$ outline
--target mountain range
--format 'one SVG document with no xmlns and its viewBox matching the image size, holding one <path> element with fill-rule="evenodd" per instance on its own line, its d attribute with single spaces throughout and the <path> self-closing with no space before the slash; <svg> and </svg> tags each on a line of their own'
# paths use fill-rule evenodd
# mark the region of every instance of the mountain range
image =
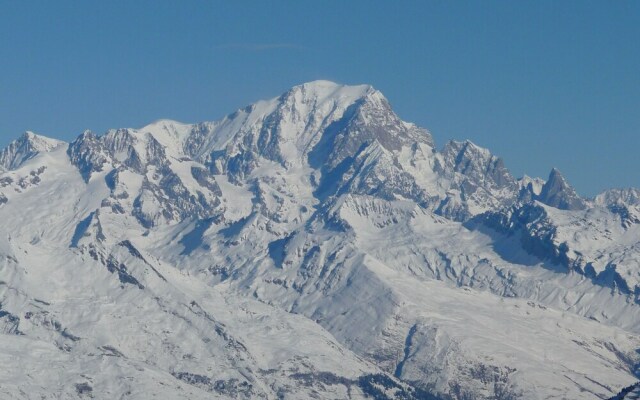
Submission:
<svg viewBox="0 0 640 400">
<path fill-rule="evenodd" d="M 540 399 L 606 399 L 637 383 L 640 369 L 640 195 L 639 189 L 615 189 L 583 199 L 555 167 L 546 178 L 514 177 L 499 157 L 469 141 L 450 141 L 438 149 L 429 131 L 399 119 L 382 93 L 368 85 L 346 86 L 324 80 L 297 85 L 278 97 L 250 105 L 217 121 L 192 124 L 161 120 L 139 129 L 114 129 L 100 135 L 85 131 L 69 143 L 27 132 L 0 151 L 0 363 L 0 397 L 14 399 L 215 399 Z"/>
</svg>

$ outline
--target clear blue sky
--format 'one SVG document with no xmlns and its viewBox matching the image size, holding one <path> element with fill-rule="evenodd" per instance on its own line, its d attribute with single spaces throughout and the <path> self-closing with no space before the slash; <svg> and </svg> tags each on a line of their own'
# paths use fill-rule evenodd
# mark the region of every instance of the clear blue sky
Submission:
<svg viewBox="0 0 640 400">
<path fill-rule="evenodd" d="M 582 194 L 591 195 L 608 187 L 640 186 L 640 1 L 388 1 L 276 1 L 20 1 L 0 0 L 0 147 L 27 130 L 68 140 L 88 128 L 100 133 L 111 127 L 138 127 L 162 117 L 191 122 L 216 119 L 258 99 L 274 97 L 295 84 L 317 79 L 327 79 L 349 84 L 370 83 L 382 91 L 402 118 L 430 129 L 440 147 L 450 138 L 471 140 L 501 156 L 515 175 L 528 174 L 546 177 L 551 167 L 557 166 Z"/>
</svg>

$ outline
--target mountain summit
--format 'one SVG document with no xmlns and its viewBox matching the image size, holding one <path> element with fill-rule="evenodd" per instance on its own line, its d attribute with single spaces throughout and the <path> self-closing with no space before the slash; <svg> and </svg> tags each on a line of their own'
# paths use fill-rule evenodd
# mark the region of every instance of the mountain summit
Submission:
<svg viewBox="0 0 640 400">
<path fill-rule="evenodd" d="M 582 210 L 587 207 L 585 201 L 580 198 L 572 187 L 567 182 L 560 172 L 560 171 L 553 167 L 546 182 L 542 188 L 538 199 L 544 203 L 560 209 L 569 210 Z"/>
<path fill-rule="evenodd" d="M 500 158 L 469 141 L 450 141 L 438 150 L 429 131 L 399 118 L 381 93 L 369 85 L 345 86 L 324 80 L 297 85 L 279 96 L 247 106 L 217 121 L 188 124 L 162 119 L 139 129 L 121 128 L 97 134 L 86 130 L 69 144 L 28 133 L 0 152 L 0 360 L 10 367 L 20 353 L 20 367 L 0 370 L 0 392 L 9 398 L 274 399 L 318 398 L 433 399 L 598 399 L 610 397 L 637 381 L 640 343 L 640 210 L 635 189 L 609 191 L 593 199 L 582 199 L 555 168 L 547 179 L 514 177 Z"/>
<path fill-rule="evenodd" d="M 19 138 L 10 143 L 7 147 L 0 151 L 0 165 L 6 169 L 14 169 L 18 167 L 27 160 L 42 152 L 47 152 L 63 144 L 64 142 L 54 139 L 49 138 L 27 131 Z"/>
</svg>

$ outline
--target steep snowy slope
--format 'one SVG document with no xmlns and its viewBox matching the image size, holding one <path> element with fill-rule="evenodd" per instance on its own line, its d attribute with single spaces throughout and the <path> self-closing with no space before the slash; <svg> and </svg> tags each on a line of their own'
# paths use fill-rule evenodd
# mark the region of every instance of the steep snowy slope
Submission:
<svg viewBox="0 0 640 400">
<path fill-rule="evenodd" d="M 144 229 L 133 216 L 120 215 L 103 202 L 110 194 L 105 178 L 85 182 L 61 149 L 52 153 L 40 154 L 12 173 L 23 176 L 46 165 L 40 181 L 14 193 L 2 209 L 0 278 L 2 298 L 0 324 L 3 334 L 17 337 L 4 340 L 2 356 L 21 366 L 0 376 L 0 392 L 11 398 L 68 398 L 90 396 L 101 398 L 230 398 L 302 398 L 317 395 L 327 398 L 361 397 L 376 380 L 383 380 L 400 394 L 415 392 L 413 388 L 404 386 L 346 349 L 316 323 L 250 299 L 226 294 L 224 286 L 211 287 L 139 250 L 134 238 L 144 243 Z M 110 229 L 133 240 L 114 241 Z"/>
<path fill-rule="evenodd" d="M 637 380 L 640 342 L 639 270 L 640 212 L 633 190 L 608 192 L 591 200 L 581 199 L 555 168 L 547 180 L 513 177 L 500 159 L 472 142 L 449 142 L 438 152 L 428 131 L 399 119 L 384 96 L 369 85 L 345 86 L 321 80 L 294 87 L 277 98 L 256 103 L 215 122 L 188 124 L 162 120 L 139 129 L 116 129 L 99 136 L 87 131 L 69 144 L 28 134 L 0 153 L 0 303 L 1 358 L 4 365 L 20 362 L 26 367 L 0 371 L 0 393 L 9 398 L 271 398 L 563 399 L 608 398 Z"/>
</svg>

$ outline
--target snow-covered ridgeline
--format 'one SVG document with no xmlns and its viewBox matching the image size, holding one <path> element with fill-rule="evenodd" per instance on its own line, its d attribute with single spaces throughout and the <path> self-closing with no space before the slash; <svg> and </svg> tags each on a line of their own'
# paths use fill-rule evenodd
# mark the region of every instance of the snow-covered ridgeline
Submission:
<svg viewBox="0 0 640 400">
<path fill-rule="evenodd" d="M 0 393 L 15 397 L 22 390 L 35 399 L 37 388 L 64 396 L 166 396 L 241 398 L 301 398 L 316 393 L 323 398 L 358 398 L 377 395 L 389 398 L 603 398 L 634 382 L 640 338 L 639 309 L 640 211 L 635 190 L 608 191 L 592 200 L 581 199 L 555 168 L 547 179 L 513 178 L 501 159 L 472 143 L 451 141 L 437 151 L 429 131 L 400 120 L 382 94 L 369 85 L 347 86 L 319 80 L 295 87 L 276 98 L 256 103 L 215 122 L 188 124 L 161 120 L 140 129 L 116 129 L 99 136 L 87 131 L 69 144 L 27 133 L 0 153 L 0 327 L 6 338 L 0 354 L 8 363 L 16 352 L 24 352 L 29 369 L 43 372 L 24 376 L 17 372 L 0 374 Z M 167 391 L 154 389 L 160 382 Z"/>
</svg>

